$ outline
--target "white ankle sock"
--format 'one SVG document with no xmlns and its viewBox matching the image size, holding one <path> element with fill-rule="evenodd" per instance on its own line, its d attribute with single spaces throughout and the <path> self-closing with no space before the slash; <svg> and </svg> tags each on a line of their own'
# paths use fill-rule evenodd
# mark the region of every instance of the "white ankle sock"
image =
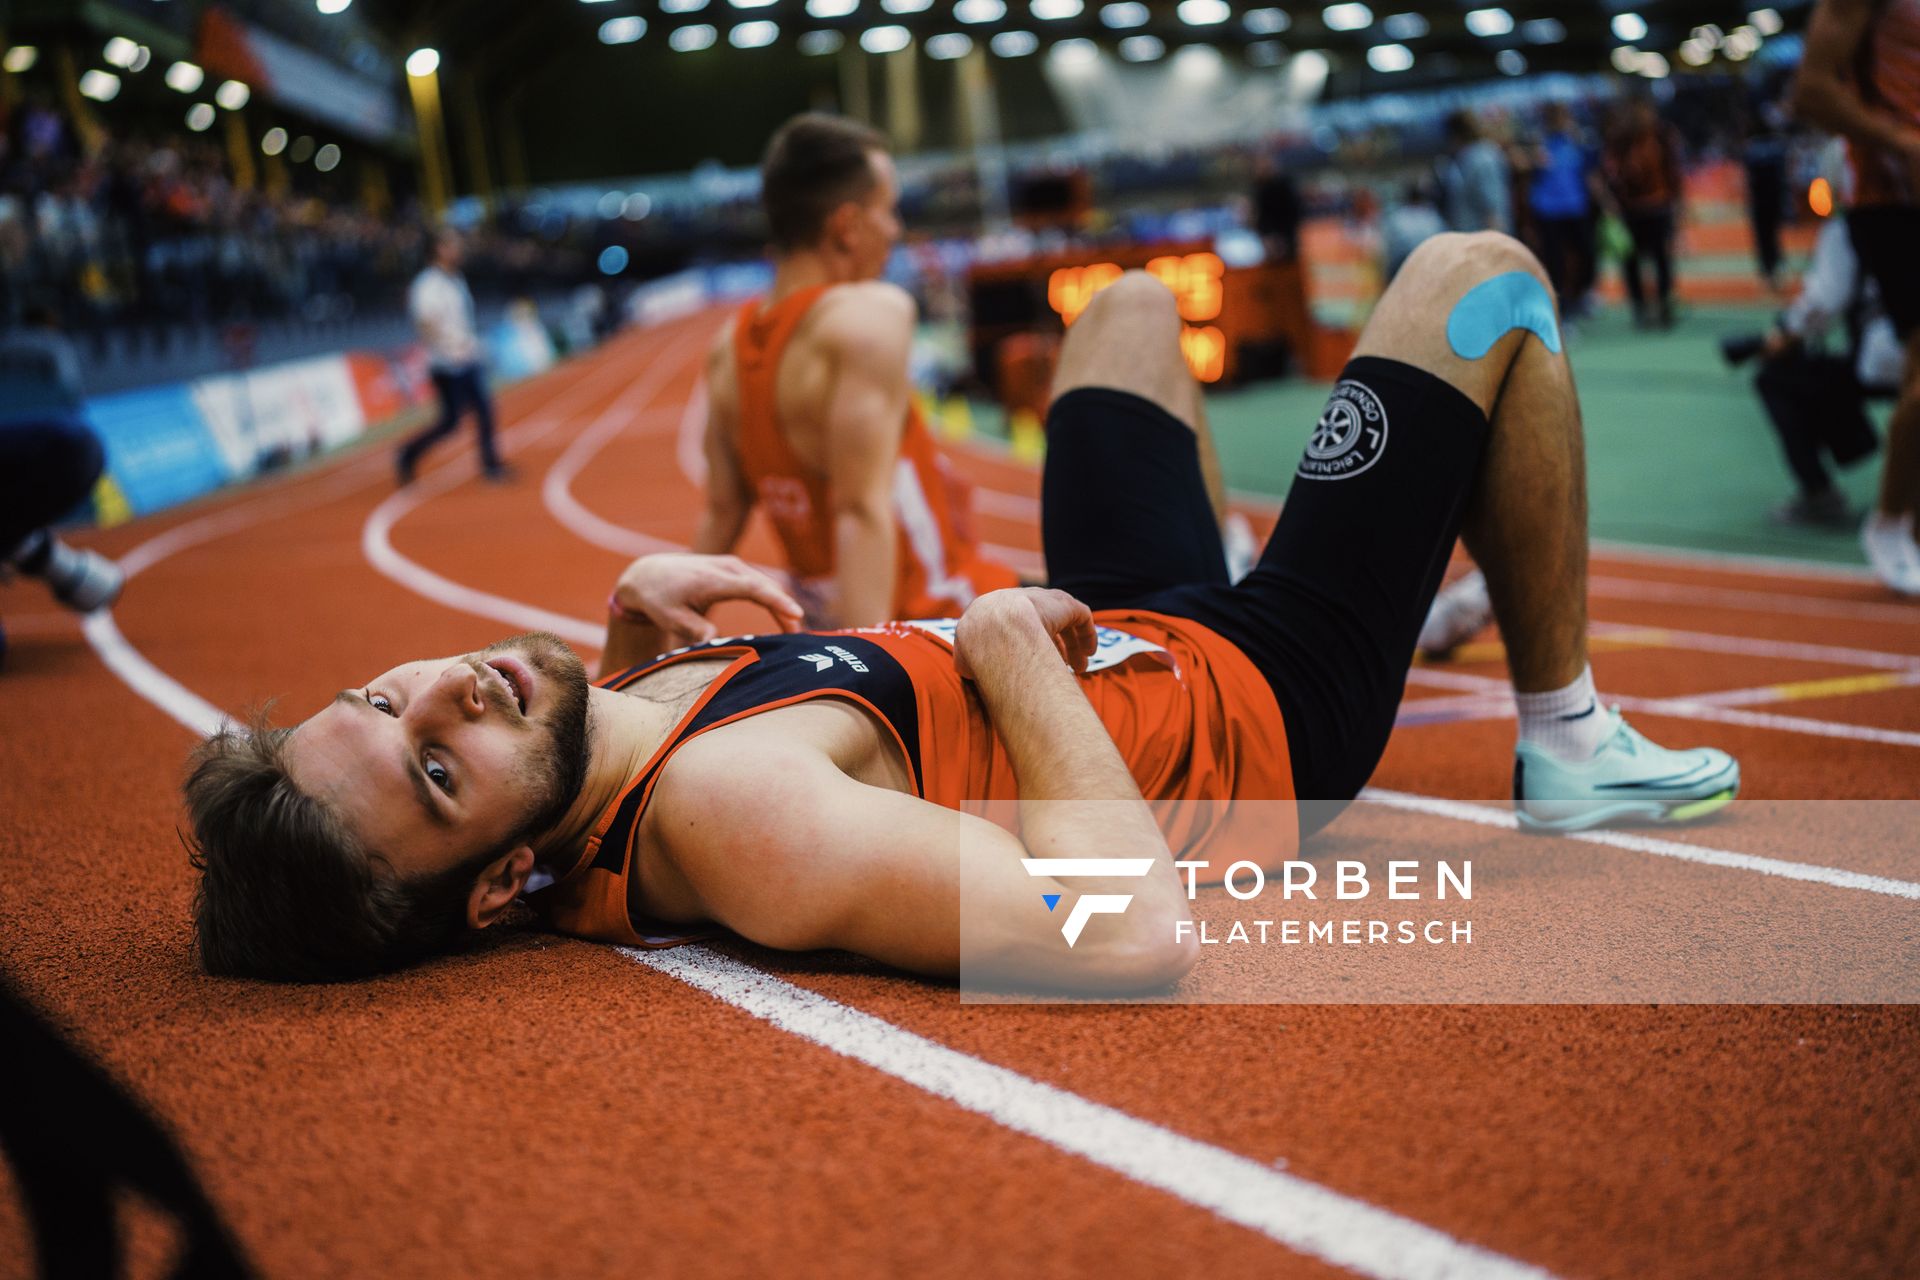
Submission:
<svg viewBox="0 0 1920 1280">
<path fill-rule="evenodd" d="M 1611 727 L 1611 719 L 1599 703 L 1589 665 L 1574 682 L 1559 690 L 1536 693 L 1516 693 L 1520 740 L 1544 749 L 1569 762 L 1583 761 L 1591 758 L 1604 742 Z"/>
</svg>

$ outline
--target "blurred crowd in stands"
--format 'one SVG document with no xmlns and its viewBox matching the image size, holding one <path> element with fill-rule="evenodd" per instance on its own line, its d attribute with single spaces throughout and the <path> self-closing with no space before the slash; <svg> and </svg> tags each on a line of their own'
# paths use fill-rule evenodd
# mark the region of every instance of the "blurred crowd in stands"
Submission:
<svg viewBox="0 0 1920 1280">
<path fill-rule="evenodd" d="M 401 311 L 407 283 L 426 258 L 428 221 L 413 207 L 378 215 L 359 205 L 332 204 L 312 196 L 236 183 L 221 145 L 209 137 L 144 138 L 82 133 L 63 112 L 31 97 L 0 117 L 0 329 L 37 305 L 53 308 L 63 326 L 77 332 L 116 327 L 159 329 L 286 320 L 324 321 Z M 468 277 L 482 299 L 516 297 L 578 284 L 592 272 L 591 255 L 576 244 L 482 229 L 469 244 Z"/>
</svg>

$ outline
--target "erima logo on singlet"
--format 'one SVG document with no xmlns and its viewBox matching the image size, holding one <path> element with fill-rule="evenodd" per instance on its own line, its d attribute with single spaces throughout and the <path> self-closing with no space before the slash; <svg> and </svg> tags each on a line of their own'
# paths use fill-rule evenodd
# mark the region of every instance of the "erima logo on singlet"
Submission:
<svg viewBox="0 0 1920 1280">
<path fill-rule="evenodd" d="M 812 663 L 816 673 L 824 672 L 831 668 L 836 658 L 850 666 L 854 671 L 864 674 L 869 671 L 869 667 L 850 651 L 842 647 L 831 645 L 825 645 L 825 653 L 811 653 L 798 655 L 798 660 Z"/>
</svg>

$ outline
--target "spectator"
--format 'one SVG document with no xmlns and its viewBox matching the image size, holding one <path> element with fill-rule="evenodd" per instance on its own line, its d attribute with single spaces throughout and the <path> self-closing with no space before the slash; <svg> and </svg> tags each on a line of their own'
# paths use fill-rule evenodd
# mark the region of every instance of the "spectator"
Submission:
<svg viewBox="0 0 1920 1280">
<path fill-rule="evenodd" d="M 1810 21 L 1794 102 L 1797 113 L 1848 138 L 1858 186 L 1847 226 L 1863 272 L 1872 277 L 1905 350 L 1900 396 L 1888 424 L 1887 449 L 1878 502 L 1861 531 L 1866 556 L 1883 583 L 1906 595 L 1920 595 L 1920 546 L 1915 539 L 1916 508 L 1920 508 L 1920 74 L 1920 0 L 1821 0 Z"/>
<path fill-rule="evenodd" d="M 1301 201 L 1297 185 L 1275 154 L 1263 152 L 1258 158 L 1253 200 L 1255 230 L 1262 240 L 1269 262 L 1291 262 L 1297 255 L 1299 230 L 1302 214 Z"/>
<path fill-rule="evenodd" d="M 44 579 L 62 604 L 84 613 L 110 604 L 118 595 L 125 579 L 116 564 L 95 552 L 71 548 L 52 533 L 50 526 L 87 499 L 104 468 L 104 454 L 98 438 L 82 420 L 78 369 L 72 348 L 57 331 L 50 309 L 34 307 L 27 328 L 0 339 L 0 461 L 0 568 Z M 4 653 L 4 633 L 0 633 L 0 653 Z"/>
<path fill-rule="evenodd" d="M 1786 209 L 1788 141 L 1784 128 L 1784 115 L 1778 103 L 1770 101 L 1760 105 L 1755 124 L 1749 131 L 1742 148 L 1749 219 L 1753 234 L 1756 259 L 1761 277 L 1770 293 L 1780 290 L 1779 275 L 1782 258 L 1781 231 Z"/>
<path fill-rule="evenodd" d="M 1823 226 L 1799 295 L 1765 336 L 1757 340 L 1730 340 L 1722 345 L 1729 359 L 1736 362 L 1754 353 L 1762 360 L 1754 381 L 1801 492 L 1771 513 L 1775 522 L 1849 528 L 1856 518 L 1834 483 L 1825 459 L 1845 467 L 1870 455 L 1879 444 L 1864 407 L 1868 394 L 1891 394 L 1898 386 L 1903 355 L 1871 282 L 1863 279 L 1842 218 L 1834 218 Z M 1842 321 L 1849 340 L 1845 352 L 1829 353 L 1821 349 L 1821 340 L 1836 319 Z"/>
<path fill-rule="evenodd" d="M 1563 317 L 1576 318 L 1584 313 L 1596 272 L 1596 207 L 1597 158 L 1565 103 L 1550 103 L 1543 114 L 1543 132 L 1527 197 L 1542 262 L 1559 297 Z"/>
<path fill-rule="evenodd" d="M 1507 157 L 1499 144 L 1485 135 L 1477 116 L 1465 108 L 1453 112 L 1446 120 L 1447 151 L 1437 167 L 1445 217 L 1451 230 L 1464 232 L 1490 230 L 1513 233 L 1512 198 Z"/>
<path fill-rule="evenodd" d="M 396 464 L 400 484 L 411 483 L 421 455 L 436 442 L 453 432 L 469 407 L 474 412 L 483 472 L 490 480 L 504 480 L 509 476 L 495 449 L 492 405 L 484 377 L 483 353 L 476 327 L 472 295 L 460 270 L 464 242 L 456 232 L 442 231 L 434 238 L 432 262 L 415 278 L 408 297 L 409 312 L 428 357 L 431 375 L 441 407 L 437 422 L 405 443 L 398 452 Z"/>
<path fill-rule="evenodd" d="M 1673 282 L 1672 245 L 1675 232 L 1675 211 L 1684 189 L 1678 133 L 1660 117 L 1651 97 L 1635 97 L 1607 142 L 1603 164 L 1607 184 L 1633 243 L 1623 262 L 1623 273 L 1637 326 L 1671 327 L 1673 320 L 1672 295 Z M 1656 296 L 1650 306 L 1646 292 L 1642 264 L 1650 261 L 1654 270 Z"/>
<path fill-rule="evenodd" d="M 1436 196 L 1429 181 L 1416 181 L 1408 184 L 1400 200 L 1382 216 L 1379 233 L 1384 283 L 1390 283 L 1400 266 L 1420 243 L 1449 229 L 1436 206 Z"/>
</svg>

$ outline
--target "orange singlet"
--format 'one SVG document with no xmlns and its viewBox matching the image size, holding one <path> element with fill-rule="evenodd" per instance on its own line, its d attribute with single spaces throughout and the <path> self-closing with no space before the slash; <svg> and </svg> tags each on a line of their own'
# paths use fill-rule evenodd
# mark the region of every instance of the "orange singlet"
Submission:
<svg viewBox="0 0 1920 1280">
<path fill-rule="evenodd" d="M 800 290 L 763 309 L 760 299 L 747 304 L 738 315 L 734 337 L 739 403 L 737 451 L 742 474 L 772 521 L 786 551 L 796 591 L 810 614 L 832 597 L 836 565 L 831 501 L 826 478 L 805 467 L 781 431 L 777 401 L 777 380 L 782 357 L 801 322 L 829 284 Z M 897 617 L 956 617 L 977 594 L 1018 584 L 1017 575 L 1007 567 L 983 559 L 961 527 L 967 491 L 941 455 L 916 405 L 910 401 L 892 488 L 892 506 L 897 532 L 896 581 L 890 613 Z"/>
<path fill-rule="evenodd" d="M 642 818 L 661 770 L 680 747 L 701 733 L 758 713 L 816 698 L 838 698 L 863 707 L 887 729 L 908 769 L 916 795 L 947 808 L 980 811 L 984 803 L 1018 798 L 1010 760 L 973 686 L 954 672 L 950 621 L 894 622 L 856 630 L 721 639 L 668 654 L 599 682 L 616 691 L 674 662 L 723 656 L 732 658 L 597 822 L 579 860 L 527 900 L 558 931 L 627 945 L 660 946 L 690 940 L 684 927 L 649 922 L 630 888 Z M 1288 746 L 1278 707 L 1266 681 L 1239 649 L 1209 629 L 1190 620 L 1142 611 L 1096 612 L 1101 645 L 1080 685 L 1152 806 L 1177 857 L 1210 861 L 1202 881 L 1219 881 L 1231 859 L 1248 858 L 1270 869 L 1292 856 L 1298 844 Z M 1226 802 L 1283 801 L 1286 809 L 1248 804 L 1231 813 Z"/>
<path fill-rule="evenodd" d="M 1872 22 L 1867 41 L 1863 45 L 1856 77 L 1861 95 L 1868 104 L 1913 129 L 1920 130 L 1920 0 L 1883 0 Z M 1908 158 L 1854 141 L 1849 143 L 1856 173 L 1855 204 L 1862 206 L 1887 205 L 1920 205 L 1920 189 L 1916 189 L 1916 178 Z"/>
</svg>

